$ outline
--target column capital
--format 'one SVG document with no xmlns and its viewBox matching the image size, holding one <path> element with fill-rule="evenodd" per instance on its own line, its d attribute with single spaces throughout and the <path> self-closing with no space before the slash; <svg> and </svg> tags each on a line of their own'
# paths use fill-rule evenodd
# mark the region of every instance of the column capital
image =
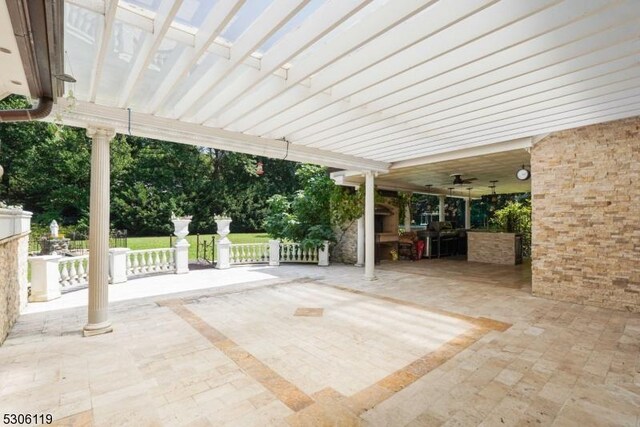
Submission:
<svg viewBox="0 0 640 427">
<path fill-rule="evenodd" d="M 110 140 L 115 136 L 115 129 L 110 127 L 95 125 L 89 125 L 86 129 L 86 133 L 88 137 L 92 138 L 97 137 L 101 137 L 106 138 Z"/>
</svg>

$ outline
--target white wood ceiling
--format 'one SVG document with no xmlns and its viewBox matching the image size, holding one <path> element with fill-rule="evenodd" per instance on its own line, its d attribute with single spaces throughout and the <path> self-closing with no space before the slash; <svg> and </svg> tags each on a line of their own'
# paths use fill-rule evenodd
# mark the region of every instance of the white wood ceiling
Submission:
<svg viewBox="0 0 640 427">
<path fill-rule="evenodd" d="M 111 110 L 113 117 L 128 108 L 151 124 L 154 118 L 179 121 L 182 126 L 224 130 L 228 141 L 232 134 L 258 137 L 270 142 L 286 137 L 294 154 L 299 147 L 313 153 L 362 160 L 361 167 L 377 167 L 446 152 L 482 146 L 640 114 L 640 2 L 604 0 L 458 0 L 454 1 L 402 0 L 66 0 L 66 43 L 68 54 L 67 71 L 71 70 L 79 81 L 72 88 L 80 109 L 93 103 Z"/>
</svg>

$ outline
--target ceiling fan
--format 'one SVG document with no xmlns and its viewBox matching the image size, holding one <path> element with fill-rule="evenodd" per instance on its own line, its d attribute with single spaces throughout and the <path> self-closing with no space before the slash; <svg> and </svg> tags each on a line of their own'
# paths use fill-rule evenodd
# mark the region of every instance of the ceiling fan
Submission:
<svg viewBox="0 0 640 427">
<path fill-rule="evenodd" d="M 454 178 L 453 181 L 453 185 L 460 185 L 469 184 L 478 179 L 476 178 L 468 178 L 462 179 L 462 174 L 458 173 L 454 173 L 454 174 L 449 175 Z"/>
</svg>

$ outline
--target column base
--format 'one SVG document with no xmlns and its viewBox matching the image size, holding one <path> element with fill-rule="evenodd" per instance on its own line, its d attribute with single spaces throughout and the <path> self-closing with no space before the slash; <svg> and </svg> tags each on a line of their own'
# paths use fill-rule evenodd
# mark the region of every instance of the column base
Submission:
<svg viewBox="0 0 640 427">
<path fill-rule="evenodd" d="M 355 263 L 354 266 L 359 267 L 364 267 L 364 263 Z"/>
<path fill-rule="evenodd" d="M 83 329 L 83 336 L 86 337 L 92 336 L 109 333 L 113 332 L 113 328 L 110 321 L 96 324 L 87 324 Z"/>
<path fill-rule="evenodd" d="M 378 277 L 374 276 L 369 277 L 365 276 L 365 280 L 370 281 L 374 281 L 378 279 L 376 278 Z"/>
<path fill-rule="evenodd" d="M 29 302 L 45 302 L 53 300 L 61 297 L 61 293 L 57 292 L 53 292 L 49 293 L 44 293 L 32 294 L 28 299 Z"/>
</svg>

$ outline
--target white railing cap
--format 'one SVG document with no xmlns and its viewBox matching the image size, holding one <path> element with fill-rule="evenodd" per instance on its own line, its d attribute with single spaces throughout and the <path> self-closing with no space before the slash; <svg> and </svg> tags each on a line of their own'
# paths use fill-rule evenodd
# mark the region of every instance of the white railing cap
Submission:
<svg viewBox="0 0 640 427">
<path fill-rule="evenodd" d="M 32 256 L 28 257 L 28 261 L 31 262 L 44 262 L 58 259 L 65 258 L 61 255 L 40 255 L 38 256 Z"/>
<path fill-rule="evenodd" d="M 109 251 L 111 253 L 119 254 L 128 252 L 131 250 L 128 248 L 110 248 Z"/>
</svg>

